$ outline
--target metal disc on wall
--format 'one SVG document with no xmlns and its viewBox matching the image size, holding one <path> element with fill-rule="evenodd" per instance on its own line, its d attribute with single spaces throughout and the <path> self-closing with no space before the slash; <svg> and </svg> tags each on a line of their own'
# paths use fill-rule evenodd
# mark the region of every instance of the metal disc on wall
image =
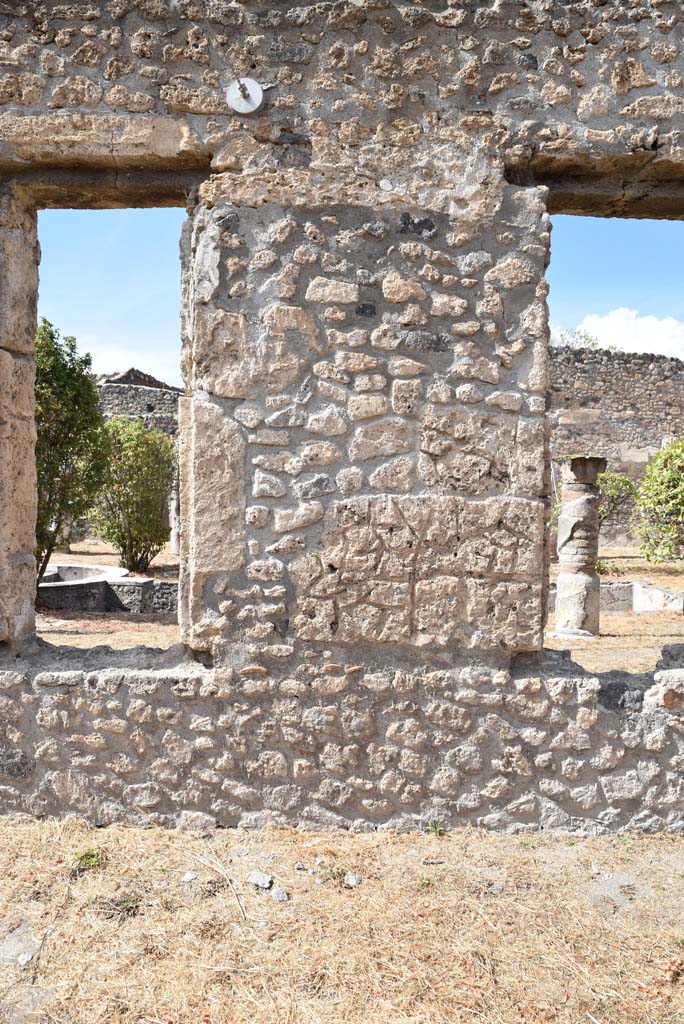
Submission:
<svg viewBox="0 0 684 1024">
<path fill-rule="evenodd" d="M 233 81 L 226 90 L 226 99 L 232 110 L 241 115 L 246 116 L 256 113 L 263 106 L 264 92 L 262 87 L 256 80 L 249 78 L 240 78 Z"/>
</svg>

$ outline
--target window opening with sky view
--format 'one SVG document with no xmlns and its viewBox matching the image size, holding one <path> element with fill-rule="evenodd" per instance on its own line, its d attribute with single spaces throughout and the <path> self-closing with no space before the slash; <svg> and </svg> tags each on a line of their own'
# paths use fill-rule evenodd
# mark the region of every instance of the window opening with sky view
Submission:
<svg viewBox="0 0 684 1024">
<path fill-rule="evenodd" d="M 667 440 L 681 435 L 682 409 L 678 396 L 683 367 L 669 361 L 684 357 L 684 291 L 680 288 L 679 249 L 682 227 L 677 221 L 557 216 L 552 218 L 551 262 L 547 272 L 552 341 L 549 404 L 554 483 L 557 489 L 559 459 L 575 451 L 606 456 L 609 471 L 638 481 L 650 459 Z M 41 251 L 39 313 L 64 334 L 75 336 L 79 353 L 90 353 L 106 416 L 121 411 L 174 434 L 173 414 L 181 387 L 179 319 L 180 295 L 179 239 L 185 211 L 173 208 L 94 211 L 48 210 L 39 214 Z M 94 612 L 89 622 L 60 622 L 58 609 L 38 621 L 47 638 L 72 643 L 81 629 L 96 634 L 89 639 L 125 646 L 142 642 L 164 647 L 176 642 L 175 616 L 161 599 L 161 611 L 146 604 L 148 614 L 129 615 L 124 608 Z M 601 531 L 601 565 L 608 581 L 646 572 L 626 516 L 618 512 Z M 85 536 L 76 531 L 66 551 L 60 551 L 53 560 L 116 565 L 116 552 L 87 525 Z M 178 570 L 177 506 L 171 509 L 171 538 L 151 563 L 148 575 L 175 586 Z M 168 387 L 163 399 L 134 387 L 131 400 L 126 384 L 146 385 L 145 375 Z M 666 575 L 665 581 L 684 590 L 679 581 Z M 122 410 L 116 405 L 122 398 L 129 403 Z M 556 570 L 552 559 L 551 584 Z"/>
<path fill-rule="evenodd" d="M 615 667 L 637 672 L 654 669 L 664 644 L 684 641 L 680 615 L 660 609 L 681 601 L 684 584 L 678 564 L 667 560 L 658 565 L 644 559 L 634 517 L 634 491 L 657 452 L 674 439 L 684 437 L 684 364 L 684 305 L 680 253 L 684 227 L 677 221 L 562 216 L 552 217 L 551 259 L 547 274 L 549 286 L 549 315 L 552 339 L 548 406 L 553 477 L 551 528 L 550 611 L 547 645 L 562 649 L 572 648 L 572 655 L 593 672 Z M 601 501 L 598 567 L 601 581 L 601 637 L 570 643 L 567 638 L 553 636 L 555 585 L 559 568 L 554 556 L 560 497 L 560 460 L 577 455 L 605 457 L 607 464 Z M 647 588 L 661 587 L 676 595 L 674 599 Z"/>
<path fill-rule="evenodd" d="M 181 389 L 179 316 L 180 308 L 180 274 L 179 241 L 185 210 L 175 208 L 96 210 L 47 210 L 39 212 L 41 255 L 38 318 L 47 320 L 63 337 L 74 336 L 79 355 L 90 353 L 100 406 L 106 420 L 121 416 L 164 434 L 176 445 L 178 400 Z M 52 556 L 38 593 L 38 629 L 49 642 L 90 646 L 100 643 L 115 647 L 149 646 L 166 648 L 177 642 L 178 520 L 178 497 L 176 484 L 161 514 L 170 536 L 134 585 L 128 582 L 136 573 L 124 575 L 116 545 L 101 536 L 96 518 L 87 513 L 82 521 L 70 523 Z M 107 582 L 97 581 L 97 574 L 107 574 Z"/>
</svg>

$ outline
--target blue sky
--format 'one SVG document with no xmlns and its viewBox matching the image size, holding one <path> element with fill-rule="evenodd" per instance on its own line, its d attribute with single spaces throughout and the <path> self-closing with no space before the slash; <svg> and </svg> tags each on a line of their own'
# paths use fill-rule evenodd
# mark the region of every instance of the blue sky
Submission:
<svg viewBox="0 0 684 1024">
<path fill-rule="evenodd" d="M 179 329 L 180 277 L 178 242 L 185 211 L 176 209 L 96 211 L 49 210 L 39 213 L 39 232 L 42 250 L 39 311 L 67 334 L 75 334 L 81 351 L 91 351 L 96 372 L 122 371 L 133 365 L 172 384 L 180 384 L 179 365 L 180 346 Z M 684 356 L 684 296 L 682 262 L 684 223 L 559 216 L 553 218 L 551 266 L 548 271 L 551 330 L 585 328 L 603 344 L 629 350 Z"/>
<path fill-rule="evenodd" d="M 546 275 L 550 286 L 549 303 L 552 332 L 582 327 L 604 344 L 630 351 L 640 351 L 684 357 L 684 273 L 682 263 L 684 248 L 684 222 L 560 216 L 555 216 L 551 238 L 551 263 Z"/>
<path fill-rule="evenodd" d="M 51 210 L 39 212 L 39 237 L 42 250 L 39 291 L 39 316 L 45 316 L 65 334 L 75 334 L 80 351 L 91 351 L 95 372 L 122 371 L 134 366 L 171 384 L 180 385 L 180 336 L 179 332 L 180 280 L 179 238 L 186 211 L 179 209 L 126 210 L 95 211 Z"/>
</svg>

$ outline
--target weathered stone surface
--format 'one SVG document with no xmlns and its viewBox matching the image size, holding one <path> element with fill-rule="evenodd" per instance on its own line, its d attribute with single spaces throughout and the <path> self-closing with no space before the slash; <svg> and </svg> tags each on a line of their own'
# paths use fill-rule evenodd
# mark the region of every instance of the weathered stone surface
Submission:
<svg viewBox="0 0 684 1024">
<path fill-rule="evenodd" d="M 471 504 L 458 499 L 433 497 L 389 498 L 359 498 L 330 506 L 320 550 L 299 559 L 292 569 L 299 597 L 294 629 L 302 639 L 315 640 L 401 642 L 416 646 L 500 646 L 507 649 L 533 649 L 539 641 L 541 588 L 528 582 L 517 585 L 489 582 L 497 577 L 534 577 L 537 545 L 541 543 L 543 516 L 541 503 L 497 499 Z M 493 591 L 497 598 L 490 603 L 487 595 Z"/>
<path fill-rule="evenodd" d="M 206 144 L 189 124 L 153 115 L 140 115 L 135 118 L 108 112 L 93 114 L 91 107 L 77 113 L 37 114 L 16 118 L 0 113 L 0 163 L 22 166 L 29 162 L 38 164 L 67 165 L 84 161 L 94 167 L 111 167 L 113 151 L 122 162 L 138 167 L 180 168 L 194 165 L 208 157 Z"/>
<path fill-rule="evenodd" d="M 427 293 L 424 287 L 415 279 L 403 277 L 398 272 L 392 272 L 385 277 L 383 281 L 383 296 L 388 302 L 395 303 L 402 303 L 411 299 L 423 299 L 427 298 Z"/>
<path fill-rule="evenodd" d="M 681 712 L 681 668 L 664 670 L 647 682 L 643 710 L 607 700 L 608 677 L 592 677 L 560 655 L 529 659 L 511 672 L 484 664 L 459 666 L 433 658 L 430 645 L 420 650 L 421 665 L 395 668 L 384 654 L 379 667 L 361 665 L 354 649 L 332 642 L 322 656 L 301 665 L 294 674 L 282 663 L 258 672 L 259 665 L 214 669 L 166 653 L 164 669 L 150 667 L 160 655 L 144 650 L 91 656 L 88 675 L 73 669 L 74 653 L 59 672 L 49 670 L 54 656 L 48 652 L 0 663 L 3 714 L 0 720 L 0 810 L 50 815 L 76 812 L 99 825 L 117 821 L 205 828 L 266 823 L 317 826 L 420 828 L 436 816 L 447 825 L 466 824 L 512 831 L 537 829 L 593 835 L 638 827 L 643 805 L 660 828 L 680 831 L 684 822 L 680 768 Z M 471 586 L 462 591 L 454 577 L 436 575 L 424 588 L 449 613 L 439 624 L 440 631 L 453 628 L 452 602 L 478 600 Z M 382 594 L 386 601 L 401 593 L 399 580 Z M 610 686 L 629 685 L 612 673 Z M 54 676 L 54 685 L 41 685 L 40 676 Z M 22 737 L 21 745 L 8 739 L 12 732 Z"/>
<path fill-rule="evenodd" d="M 408 427 L 401 419 L 385 419 L 357 428 L 351 441 L 349 451 L 351 459 L 360 461 L 393 455 L 408 451 L 410 447 L 410 437 Z"/>
<path fill-rule="evenodd" d="M 205 615 L 204 587 L 207 577 L 218 572 L 234 572 L 244 564 L 244 526 L 245 496 L 243 467 L 245 446 L 240 426 L 224 417 L 220 408 L 211 402 L 187 398 L 180 402 L 181 473 L 180 499 L 183 528 L 181 552 L 184 566 L 180 583 L 180 624 L 182 638 L 191 645 L 204 646 L 206 634 L 213 630 Z"/>
<path fill-rule="evenodd" d="M 668 827 L 682 827 L 676 720 L 671 686 L 636 723 L 602 707 L 587 680 L 557 668 L 509 678 L 511 655 L 539 646 L 544 602 L 543 506 L 549 492 L 544 406 L 547 387 L 549 211 L 666 216 L 678 208 L 675 184 L 683 167 L 676 17 L 666 4 L 473 4 L 404 6 L 307 4 L 294 11 L 196 3 L 63 5 L 55 24 L 16 4 L 0 43 L 0 161 L 7 186 L 0 199 L 0 644 L 30 632 L 34 578 L 30 366 L 37 283 L 34 205 L 188 202 L 189 220 L 183 232 L 183 372 L 187 387 L 181 431 L 183 639 L 217 667 L 168 685 L 123 668 L 118 682 L 105 678 L 37 685 L 32 670 L 2 710 L 0 745 L 35 759 L 32 777 L 3 779 L 2 801 L 38 814 L 72 809 L 95 817 L 187 822 L 280 820 L 354 824 L 446 816 L 499 828 L 539 826 L 602 829 L 639 822 L 638 800 Z M 232 72 L 276 85 L 256 118 L 231 113 L 224 95 L 228 50 Z M 121 763 L 108 760 L 114 736 L 119 759 L 130 741 L 135 753 L 121 785 Z M 96 696 L 99 685 L 116 686 L 116 708 Z"/>
<path fill-rule="evenodd" d="M 305 295 L 306 300 L 313 302 L 339 303 L 352 303 L 358 301 L 359 293 L 358 286 L 352 283 L 317 277 L 310 282 Z"/>
<path fill-rule="evenodd" d="M 0 643 L 17 643 L 34 630 L 35 568 L 36 479 L 34 453 L 35 442 L 33 336 L 35 328 L 38 254 L 35 213 L 28 210 L 8 191 L 0 194 L 0 297 L 3 315 L 0 319 Z"/>
<path fill-rule="evenodd" d="M 429 406 L 422 420 L 420 448 L 422 454 L 420 473 L 426 481 L 441 490 L 480 494 L 499 491 L 511 486 L 521 493 L 539 495 L 543 493 L 544 426 L 541 421 L 517 418 L 494 412 L 460 406 L 447 409 L 441 406 Z"/>
</svg>

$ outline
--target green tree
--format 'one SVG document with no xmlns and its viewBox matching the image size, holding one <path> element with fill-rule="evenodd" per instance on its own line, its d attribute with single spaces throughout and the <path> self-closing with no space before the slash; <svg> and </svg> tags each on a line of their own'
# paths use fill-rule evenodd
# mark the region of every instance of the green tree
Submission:
<svg viewBox="0 0 684 1024">
<path fill-rule="evenodd" d="M 629 521 L 633 510 L 638 486 L 625 474 L 610 472 L 605 472 L 598 475 L 597 484 L 600 495 L 598 510 L 598 517 L 600 526 Z"/>
<path fill-rule="evenodd" d="M 102 489 L 94 511 L 94 519 L 101 536 L 112 543 L 120 554 L 120 563 L 132 572 L 145 572 L 151 561 L 169 539 L 170 531 L 168 512 L 170 497 L 176 471 L 176 452 L 174 442 L 159 430 L 147 429 L 141 420 L 129 420 L 123 417 L 114 417 L 105 424 L 108 437 L 109 466 L 105 485 Z"/>
<path fill-rule="evenodd" d="M 684 440 L 675 440 L 664 447 L 650 462 L 639 485 L 636 498 L 636 523 L 641 552 L 649 561 L 656 562 L 684 558 Z"/>
<path fill-rule="evenodd" d="M 97 388 L 91 372 L 91 355 L 78 355 L 75 337 L 65 336 L 43 317 L 36 333 L 36 454 L 38 501 L 36 556 L 40 581 L 60 536 L 87 513 L 103 480 L 107 464 L 103 419 L 99 404 Z"/>
</svg>

